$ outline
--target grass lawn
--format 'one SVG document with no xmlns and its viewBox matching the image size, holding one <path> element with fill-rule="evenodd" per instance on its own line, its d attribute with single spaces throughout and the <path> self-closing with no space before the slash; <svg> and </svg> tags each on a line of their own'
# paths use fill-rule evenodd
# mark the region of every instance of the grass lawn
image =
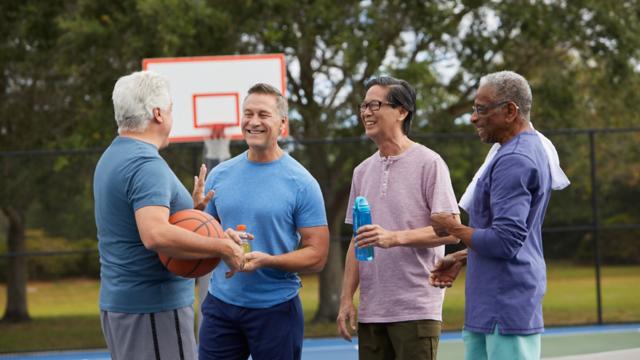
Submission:
<svg viewBox="0 0 640 360">
<path fill-rule="evenodd" d="M 0 323 L 0 352 L 32 351 L 46 349 L 105 348 L 101 332 L 97 304 L 99 283 L 95 280 L 71 279 L 57 282 L 31 282 L 28 288 L 29 308 L 33 321 L 22 324 L 12 324 Z M 545 322 L 547 326 L 593 323 L 597 322 L 595 282 L 593 268 L 572 266 L 560 264 L 548 264 L 548 288 L 544 303 Z M 602 269 L 603 316 L 604 322 L 623 322 L 640 321 L 640 290 L 637 285 L 640 281 L 640 266 L 611 266 Z M 452 289 L 447 290 L 443 313 L 445 330 L 461 329 L 463 321 L 464 297 L 464 284 L 461 277 Z M 318 304 L 317 296 L 318 284 L 316 276 L 305 276 L 301 295 L 306 319 L 312 319 Z M 308 322 L 305 331 L 306 337 L 336 337 L 335 323 L 315 324 Z M 0 308 L 4 310 L 6 299 L 5 286 L 0 284 Z"/>
</svg>

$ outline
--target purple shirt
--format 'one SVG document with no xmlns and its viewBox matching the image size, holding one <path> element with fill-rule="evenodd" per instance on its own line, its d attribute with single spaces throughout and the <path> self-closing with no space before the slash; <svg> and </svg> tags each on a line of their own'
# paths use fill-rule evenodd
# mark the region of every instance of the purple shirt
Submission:
<svg viewBox="0 0 640 360">
<path fill-rule="evenodd" d="M 548 160 L 541 142 L 535 132 L 522 132 L 501 147 L 478 181 L 469 211 L 471 227 L 475 229 L 472 238 L 472 245 L 468 255 L 466 283 L 465 330 L 490 334 L 498 323 L 500 334 L 514 334 L 523 335 L 543 332 L 542 299 L 546 289 L 546 270 L 543 255 L 541 229 L 551 192 L 551 178 Z"/>
<path fill-rule="evenodd" d="M 352 207 L 356 196 L 365 196 L 369 203 L 372 215 L 372 222 L 392 231 L 420 228 L 430 226 L 430 213 L 435 212 L 446 212 L 459 213 L 447 166 L 438 154 L 420 144 L 415 144 L 398 156 L 381 157 L 377 152 L 357 166 L 354 172 L 346 220 L 348 224 L 352 224 Z M 428 319 L 440 320 L 444 295 L 444 290 L 429 285 L 428 280 L 430 270 L 444 254 L 444 245 L 435 248 L 413 247 L 374 248 L 375 258 L 372 262 L 359 262 L 360 300 L 358 317 L 360 323 L 378 323 Z"/>
</svg>

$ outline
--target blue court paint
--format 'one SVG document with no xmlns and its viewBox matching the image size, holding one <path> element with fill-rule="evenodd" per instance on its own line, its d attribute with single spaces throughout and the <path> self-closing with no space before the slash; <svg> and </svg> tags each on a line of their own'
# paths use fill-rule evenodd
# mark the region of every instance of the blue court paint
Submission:
<svg viewBox="0 0 640 360">
<path fill-rule="evenodd" d="M 302 356 L 304 360 L 322 360 L 326 359 L 337 360 L 352 360 L 357 359 L 357 338 L 351 343 L 339 338 L 321 338 L 319 339 L 308 339 L 304 340 Z M 0 360 L 110 360 L 109 354 L 104 350 L 97 350 L 89 351 L 86 350 L 82 351 L 50 352 L 15 354 L 0 355 Z M 640 323 L 634 324 L 602 325 L 553 328 L 547 328 L 543 334 L 543 337 L 552 336 L 563 336 L 583 334 L 627 332 L 636 332 L 640 333 Z M 462 341 L 461 335 L 461 331 L 443 332 L 440 339 L 441 342 L 449 342 Z"/>
</svg>

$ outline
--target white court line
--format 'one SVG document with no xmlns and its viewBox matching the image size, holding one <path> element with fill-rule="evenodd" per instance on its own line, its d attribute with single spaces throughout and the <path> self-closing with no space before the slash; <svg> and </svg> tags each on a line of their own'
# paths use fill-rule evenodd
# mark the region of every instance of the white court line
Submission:
<svg viewBox="0 0 640 360">
<path fill-rule="evenodd" d="M 633 349 L 620 350 L 595 353 L 584 354 L 578 355 L 564 356 L 560 357 L 544 358 L 543 360 L 621 360 L 636 359 L 640 359 L 640 348 L 635 348 Z"/>
</svg>

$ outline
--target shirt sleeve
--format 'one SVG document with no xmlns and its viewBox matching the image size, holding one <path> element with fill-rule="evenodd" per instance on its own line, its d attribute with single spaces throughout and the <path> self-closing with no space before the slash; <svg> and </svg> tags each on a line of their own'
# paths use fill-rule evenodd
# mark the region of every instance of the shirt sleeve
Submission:
<svg viewBox="0 0 640 360">
<path fill-rule="evenodd" d="M 323 196 L 319 184 L 314 180 L 307 183 L 298 193 L 295 215 L 295 220 L 296 228 L 312 227 L 317 226 L 324 226 L 328 225 L 324 204 Z"/>
<path fill-rule="evenodd" d="M 531 160 L 520 154 L 509 154 L 497 160 L 492 172 L 490 190 L 491 195 L 490 206 L 492 217 L 491 226 L 487 228 L 475 228 L 472 237 L 471 248 L 483 256 L 508 259 L 515 257 L 523 245 L 529 231 L 527 220 L 531 207 L 531 189 L 535 186 L 537 170 Z"/>
<path fill-rule="evenodd" d="M 460 213 L 452 186 L 450 175 L 447 165 L 441 157 L 438 156 L 427 165 L 427 171 L 425 175 L 427 178 L 425 189 L 425 195 L 427 203 L 432 213 L 444 212 L 456 214 Z"/>
<path fill-rule="evenodd" d="M 172 172 L 166 168 L 164 162 L 155 159 L 151 159 L 141 164 L 132 174 L 129 180 L 127 195 L 128 199 L 132 206 L 134 212 L 141 208 L 148 206 L 159 206 L 170 207 L 172 190 Z"/>
</svg>

